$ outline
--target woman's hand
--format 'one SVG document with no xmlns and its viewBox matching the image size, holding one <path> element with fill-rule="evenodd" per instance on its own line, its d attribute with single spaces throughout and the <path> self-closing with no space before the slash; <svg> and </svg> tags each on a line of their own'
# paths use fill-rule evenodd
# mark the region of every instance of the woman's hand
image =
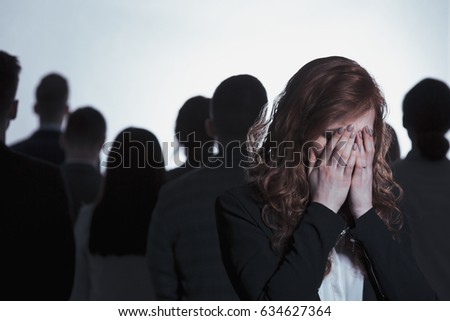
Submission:
<svg viewBox="0 0 450 321">
<path fill-rule="evenodd" d="M 351 185 L 349 195 L 349 205 L 351 213 L 356 220 L 373 207 L 372 198 L 373 165 L 374 151 L 373 131 L 367 126 L 361 131 L 359 131 L 356 140 L 358 147 L 356 162 L 351 181 Z"/>
<path fill-rule="evenodd" d="M 349 125 L 346 129 L 342 128 L 337 129 L 332 138 L 327 143 L 318 158 L 314 152 L 310 152 L 309 158 L 310 164 L 308 171 L 311 197 L 311 201 L 320 203 L 337 213 L 346 199 L 348 195 L 352 179 L 352 174 L 357 158 L 357 146 L 355 143 L 356 135 L 353 125 Z"/>
</svg>

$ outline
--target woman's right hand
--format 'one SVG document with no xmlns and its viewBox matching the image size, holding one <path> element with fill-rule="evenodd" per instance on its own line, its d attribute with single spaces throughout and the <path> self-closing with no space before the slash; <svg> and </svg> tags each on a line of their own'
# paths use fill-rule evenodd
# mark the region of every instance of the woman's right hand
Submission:
<svg viewBox="0 0 450 321">
<path fill-rule="evenodd" d="M 344 128 L 340 128 L 334 132 L 333 136 L 326 144 L 325 148 L 322 149 L 321 153 L 318 157 L 313 151 L 309 152 L 309 166 L 308 173 L 310 189 L 311 202 L 315 202 L 320 203 L 337 213 L 346 199 L 351 185 L 353 169 L 356 162 L 356 151 L 358 147 L 355 143 L 355 132 L 353 124 Z"/>
</svg>

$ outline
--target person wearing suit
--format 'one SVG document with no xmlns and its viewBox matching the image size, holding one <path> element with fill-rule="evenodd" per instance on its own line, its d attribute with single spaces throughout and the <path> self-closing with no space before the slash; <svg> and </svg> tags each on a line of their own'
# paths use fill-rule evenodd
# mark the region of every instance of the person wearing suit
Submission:
<svg viewBox="0 0 450 321">
<path fill-rule="evenodd" d="M 207 134 L 205 123 L 209 119 L 210 99 L 202 96 L 196 96 L 187 100 L 180 109 L 176 120 L 175 135 L 178 142 L 178 148 L 174 156 L 178 156 L 181 148 L 185 153 L 186 161 L 178 167 L 168 171 L 166 177 L 168 181 L 176 179 L 193 170 L 200 167 L 208 162 L 208 158 L 213 155 L 214 140 Z"/>
<path fill-rule="evenodd" d="M 72 221 L 75 222 L 79 211 L 82 205 L 91 203 L 97 200 L 102 184 L 103 178 L 99 168 L 99 153 L 105 140 L 106 130 L 106 123 L 102 113 L 91 107 L 83 107 L 78 109 L 69 115 L 66 128 L 62 136 L 62 144 L 66 155 L 64 163 L 61 167 L 64 179 L 67 185 L 71 206 Z"/>
<path fill-rule="evenodd" d="M 450 161 L 446 156 L 449 149 L 449 143 L 444 134 L 450 129 L 450 88 L 442 81 L 435 79 L 427 78 L 415 85 L 405 96 L 403 103 L 403 125 L 407 130 L 412 143 L 412 148 L 404 159 L 392 164 L 393 175 L 405 192 L 400 203 L 400 208 L 404 210 L 411 233 L 411 243 L 413 252 L 419 266 L 440 300 L 450 300 L 450 244 L 448 235 L 450 228 Z"/>
<path fill-rule="evenodd" d="M 61 143 L 61 127 L 64 117 L 68 111 L 68 107 L 67 103 L 68 99 L 69 91 L 67 80 L 59 74 L 51 73 L 42 78 L 40 83 L 37 88 L 36 93 L 36 103 L 34 107 L 35 113 L 39 116 L 40 128 L 28 138 L 11 146 L 12 150 L 58 165 L 62 165 L 65 155 Z"/>
<path fill-rule="evenodd" d="M 408 239 L 401 233 L 402 216 L 396 209 L 395 196 L 391 189 L 395 184 L 385 158 L 390 141 L 384 120 L 385 104 L 383 97 L 375 82 L 365 69 L 355 62 L 343 57 L 328 57 L 314 60 L 306 64 L 291 78 L 276 104 L 272 115 L 268 121 L 264 112 L 249 132 L 250 148 L 248 171 L 249 183 L 224 194 L 217 199 L 217 222 L 223 260 L 232 284 L 241 299 L 292 300 L 420 300 L 435 299 L 435 295 L 418 268 L 410 252 Z"/>
<path fill-rule="evenodd" d="M 0 268 L 0 300 L 65 300 L 69 298 L 74 276 L 74 239 L 69 214 L 69 207 L 63 181 L 59 169 L 55 166 L 15 153 L 5 145 L 5 135 L 10 121 L 16 117 L 18 102 L 15 98 L 19 77 L 20 67 L 16 58 L 0 50 L 0 191 L 0 249 L 2 257 Z"/>
<path fill-rule="evenodd" d="M 241 166 L 243 156 L 241 148 L 249 128 L 256 119 L 267 99 L 266 91 L 258 79 L 249 75 L 237 75 L 224 80 L 216 89 L 212 98 L 210 113 L 212 117 L 208 122 L 208 130 L 211 136 L 217 137 L 220 154 L 210 159 L 208 164 L 166 184 L 162 189 L 153 216 L 148 237 L 147 258 L 156 293 L 156 298 L 160 300 L 236 300 L 237 296 L 229 280 L 221 260 L 214 210 L 215 198 L 227 189 L 244 183 L 244 171 Z"/>
</svg>

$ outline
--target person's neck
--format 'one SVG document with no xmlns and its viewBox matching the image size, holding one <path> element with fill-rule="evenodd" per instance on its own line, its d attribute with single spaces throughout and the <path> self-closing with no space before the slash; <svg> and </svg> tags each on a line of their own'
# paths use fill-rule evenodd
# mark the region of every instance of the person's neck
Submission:
<svg viewBox="0 0 450 321">
<path fill-rule="evenodd" d="M 60 122 L 54 121 L 56 122 L 45 121 L 47 122 L 41 121 L 40 120 L 40 124 L 39 129 L 42 130 L 50 130 L 61 131 L 61 129 L 62 123 Z"/>
<path fill-rule="evenodd" d="M 84 152 L 86 153 L 78 152 L 71 152 L 66 150 L 65 161 L 66 164 L 88 164 L 97 167 L 99 158 L 98 153 L 92 153 Z"/>
<path fill-rule="evenodd" d="M 192 152 L 189 152 L 189 150 L 186 150 L 186 160 L 191 166 L 196 167 L 200 167 L 206 165 L 211 156 L 215 156 L 214 155 L 211 151 L 207 150 L 200 150 L 202 151 L 196 153 Z"/>
<path fill-rule="evenodd" d="M 64 164 L 83 164 L 90 165 L 96 168 L 98 163 L 97 160 L 86 159 L 80 158 L 72 158 L 66 157 L 64 162 L 66 163 Z"/>
</svg>

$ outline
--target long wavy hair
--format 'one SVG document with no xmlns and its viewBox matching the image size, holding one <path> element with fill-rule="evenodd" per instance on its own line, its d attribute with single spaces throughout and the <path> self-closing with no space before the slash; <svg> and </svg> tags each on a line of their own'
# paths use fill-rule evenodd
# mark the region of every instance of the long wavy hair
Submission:
<svg viewBox="0 0 450 321">
<path fill-rule="evenodd" d="M 373 203 L 375 211 L 393 234 L 401 228 L 402 218 L 396 205 L 401 189 L 393 180 L 391 171 L 385 159 L 391 140 L 390 133 L 385 124 L 386 104 L 383 96 L 375 81 L 366 70 L 354 61 L 341 57 L 328 57 L 311 61 L 299 70 L 289 81 L 285 89 L 279 96 L 269 117 L 268 105 L 248 133 L 248 145 L 249 155 L 252 163 L 247 170 L 248 179 L 254 184 L 263 200 L 262 219 L 273 232 L 271 241 L 273 250 L 282 256 L 288 248 L 289 241 L 310 202 L 310 190 L 308 180 L 308 151 L 315 139 L 325 132 L 329 125 L 336 121 L 359 117 L 372 109 L 375 113 L 374 131 L 375 149 L 373 168 Z M 346 211 L 344 205 L 340 212 Z"/>
<path fill-rule="evenodd" d="M 155 135 L 145 129 L 135 128 L 127 128 L 118 135 L 110 148 L 106 163 L 107 169 L 102 194 L 94 209 L 90 231 L 89 249 L 90 253 L 104 256 L 111 255 L 145 255 L 148 231 L 152 213 L 158 197 L 159 190 L 164 182 L 165 174 L 163 155 L 159 142 Z"/>
</svg>

